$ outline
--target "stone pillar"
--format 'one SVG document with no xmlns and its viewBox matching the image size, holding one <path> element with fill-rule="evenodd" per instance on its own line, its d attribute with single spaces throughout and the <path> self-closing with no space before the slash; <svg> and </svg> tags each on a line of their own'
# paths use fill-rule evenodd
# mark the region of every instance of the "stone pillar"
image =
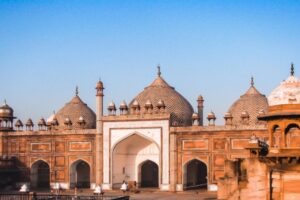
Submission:
<svg viewBox="0 0 300 200">
<path fill-rule="evenodd" d="M 197 100 L 198 106 L 197 105 L 198 110 L 199 124 L 199 126 L 203 126 L 203 112 L 204 104 L 203 106 L 204 101 L 203 97 L 200 95 Z"/>
<path fill-rule="evenodd" d="M 269 144 L 270 148 L 273 148 L 274 146 L 274 141 L 275 143 L 274 139 L 275 135 L 274 136 L 275 132 L 273 129 L 273 127 L 268 126 L 269 140 Z"/>
<path fill-rule="evenodd" d="M 177 138 L 175 133 L 170 133 L 170 191 L 176 191 L 177 177 L 177 143 Z"/>
<path fill-rule="evenodd" d="M 102 178 L 103 170 L 103 159 L 102 142 L 103 124 L 102 120 L 103 112 L 103 99 L 104 95 L 103 90 L 104 90 L 103 83 L 100 81 L 99 81 L 96 86 L 96 127 L 95 146 L 95 151 L 96 149 L 95 156 L 95 160 L 96 172 L 95 174 L 96 184 L 101 184 L 103 181 L 103 176 Z"/>
</svg>

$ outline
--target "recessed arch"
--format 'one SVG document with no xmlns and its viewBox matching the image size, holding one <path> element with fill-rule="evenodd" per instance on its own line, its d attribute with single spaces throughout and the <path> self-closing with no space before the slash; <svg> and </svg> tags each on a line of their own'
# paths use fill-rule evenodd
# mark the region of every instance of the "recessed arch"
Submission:
<svg viewBox="0 0 300 200">
<path fill-rule="evenodd" d="M 296 128 L 300 129 L 299 125 L 295 123 L 292 123 L 288 124 L 288 125 L 285 129 L 285 134 L 287 134 L 290 130 L 291 129 Z"/>
<path fill-rule="evenodd" d="M 134 132 L 132 132 L 132 133 L 121 138 L 114 143 L 112 147 L 112 152 L 113 152 L 116 146 L 123 141 L 132 136 L 137 135 L 143 138 L 152 142 L 159 148 L 160 148 L 156 141 L 155 142 L 152 138 L 145 136 L 146 135 L 140 133 L 136 131 Z"/>
<path fill-rule="evenodd" d="M 36 160 L 31 166 L 30 180 L 30 184 L 32 188 L 42 188 L 49 189 L 50 187 L 50 169 L 49 165 L 46 161 L 42 160 Z"/>
<path fill-rule="evenodd" d="M 90 188 L 90 171 L 91 171 L 89 163 L 83 159 L 79 159 L 75 161 L 70 165 L 70 188 L 76 188 L 74 187 L 81 188 Z"/>
<path fill-rule="evenodd" d="M 139 164 L 139 179 L 140 187 L 145 188 L 157 188 L 159 185 L 159 166 L 153 161 L 148 159 Z"/>
<path fill-rule="evenodd" d="M 290 123 L 285 129 L 285 147 L 292 148 L 299 148 L 300 146 L 300 129 L 299 125 L 295 123 Z"/>
<path fill-rule="evenodd" d="M 185 190 L 198 189 L 203 188 L 207 188 L 208 180 L 207 181 L 208 175 L 208 169 L 207 164 L 199 159 L 195 158 L 186 162 L 183 167 L 183 186 Z"/>
<path fill-rule="evenodd" d="M 135 132 L 120 140 L 119 140 L 113 148 L 111 153 L 112 157 L 111 164 L 111 172 L 112 188 L 120 188 L 121 183 L 124 181 L 133 181 L 137 182 L 137 185 L 140 186 L 140 179 L 139 177 L 141 172 L 139 168 L 139 164 L 147 160 L 150 160 L 158 165 L 158 168 L 160 168 L 160 150 L 157 144 L 151 139 Z"/>
<path fill-rule="evenodd" d="M 40 162 L 41 161 L 47 163 L 50 167 L 49 163 L 50 162 L 42 158 L 40 158 L 35 160 L 33 161 L 35 162 L 32 162 L 30 167 L 31 167 L 38 162 Z"/>
</svg>

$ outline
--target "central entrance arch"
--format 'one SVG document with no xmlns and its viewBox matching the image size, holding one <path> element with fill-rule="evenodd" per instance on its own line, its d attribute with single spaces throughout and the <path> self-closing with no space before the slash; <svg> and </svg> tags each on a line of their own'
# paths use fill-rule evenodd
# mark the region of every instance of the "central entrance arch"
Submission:
<svg viewBox="0 0 300 200">
<path fill-rule="evenodd" d="M 187 190 L 205 188 L 207 188 L 207 167 L 205 163 L 197 159 L 194 159 L 185 164 L 184 169 L 184 188 Z"/>
<path fill-rule="evenodd" d="M 142 165 L 147 163 L 144 161 L 153 161 L 156 167 L 158 176 L 159 177 L 159 165 L 155 164 L 156 163 L 160 164 L 160 151 L 158 145 L 153 141 L 149 138 L 143 136 L 137 133 L 133 133 L 135 134 L 130 135 L 116 144 L 113 149 L 112 154 L 112 172 L 111 176 L 112 184 L 112 188 L 119 189 L 123 181 L 130 182 L 136 182 L 138 187 L 142 186 L 141 181 L 141 175 L 142 177 L 141 169 Z M 155 185 L 159 186 L 158 177 Z M 145 165 L 146 168 L 149 165 Z"/>
<path fill-rule="evenodd" d="M 82 160 L 78 160 L 72 164 L 70 170 L 70 187 L 73 188 L 77 187 L 78 188 L 90 188 L 90 167 L 88 163 Z"/>
<path fill-rule="evenodd" d="M 35 189 L 46 189 L 50 188 L 50 169 L 49 165 L 45 161 L 39 160 L 40 161 L 36 161 L 31 167 L 31 187 Z"/>
<path fill-rule="evenodd" d="M 145 188 L 149 187 L 154 188 L 158 187 L 158 178 L 159 180 L 158 166 L 155 162 L 148 160 L 141 164 L 141 187 Z"/>
</svg>

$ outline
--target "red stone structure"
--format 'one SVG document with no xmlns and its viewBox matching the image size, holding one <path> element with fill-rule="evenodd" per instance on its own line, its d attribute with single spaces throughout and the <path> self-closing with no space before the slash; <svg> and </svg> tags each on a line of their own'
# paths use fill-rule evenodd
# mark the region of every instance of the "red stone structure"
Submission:
<svg viewBox="0 0 300 200">
<path fill-rule="evenodd" d="M 253 135 L 249 142 L 244 148 L 249 150 L 250 158 L 244 159 L 239 158 L 226 163 L 225 170 L 225 176 L 219 180 L 219 188 L 218 195 L 219 199 L 278 199 L 282 200 L 299 199 L 300 195 L 299 189 L 300 183 L 300 170 L 299 166 L 300 144 L 300 95 L 300 82 L 294 75 L 294 69 L 292 64 L 291 69 L 291 75 L 276 88 L 273 91 L 268 98 L 269 106 L 267 112 L 261 112 L 258 119 L 267 123 L 268 138 L 263 139 Z"/>
<path fill-rule="evenodd" d="M 101 185 L 104 190 L 119 188 L 122 182 L 126 181 L 140 188 L 156 188 L 163 191 L 178 191 L 198 189 L 219 190 L 219 197 L 224 199 L 239 197 L 252 192 L 254 187 L 261 189 L 257 197 L 269 198 L 271 186 L 274 199 L 290 195 L 296 190 L 291 187 L 287 190 L 287 186 L 298 182 L 293 173 L 297 174 L 298 152 L 298 136 L 300 107 L 298 105 L 298 94 L 288 99 L 289 103 L 282 105 L 273 105 L 278 99 L 278 91 L 268 99 L 255 88 L 253 78 L 247 91 L 229 107 L 228 112 L 224 114 L 224 125 L 215 125 L 216 116 L 212 111 L 206 117 L 202 115 L 205 107 L 204 99 L 201 95 L 197 99 L 197 108 L 196 112 L 186 99 L 163 79 L 159 68 L 158 74 L 154 81 L 141 92 L 128 104 L 124 101 L 118 106 L 112 101 L 107 108 L 107 116 L 103 111 L 104 85 L 100 80 L 96 85 L 96 109 L 95 113 L 79 96 L 78 88 L 73 98 L 58 111 L 46 120 L 42 118 L 38 122 L 34 122 L 30 119 L 24 123 L 19 119 L 14 123 L 13 109 L 5 103 L 0 109 L 0 172 L 1 176 L 0 185 L 8 189 L 26 184 L 31 188 L 52 188 L 58 184 L 60 188 L 67 189 L 76 187 L 93 188 L 97 185 Z M 299 82 L 292 74 L 284 88 Z M 272 185 L 268 187 L 270 176 L 272 176 Z M 13 176 L 3 173 L 8 170 Z M 285 165 L 284 171 L 279 171 Z"/>
</svg>

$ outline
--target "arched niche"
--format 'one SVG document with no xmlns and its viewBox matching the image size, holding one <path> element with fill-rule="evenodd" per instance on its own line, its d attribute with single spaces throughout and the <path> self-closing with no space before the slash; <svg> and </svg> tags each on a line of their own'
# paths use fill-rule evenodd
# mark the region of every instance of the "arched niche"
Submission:
<svg viewBox="0 0 300 200">
<path fill-rule="evenodd" d="M 157 144 L 149 138 L 147 138 L 139 134 L 135 133 L 120 141 L 115 145 L 112 151 L 112 164 L 111 162 L 112 170 L 112 176 L 111 174 L 112 186 L 114 188 L 120 188 L 121 183 L 124 181 L 133 181 L 137 182 L 137 185 L 140 185 L 140 178 L 139 180 L 140 173 L 139 168 L 139 164 L 146 160 L 150 160 L 156 163 L 160 163 L 160 151 Z"/>
<path fill-rule="evenodd" d="M 207 169 L 207 165 L 203 162 L 200 160 L 196 159 L 192 159 L 185 164 L 183 168 L 183 181 L 184 185 L 183 186 L 185 190 L 190 190 L 194 189 L 207 188 L 207 183 L 208 185 L 207 178 L 207 173 L 208 175 Z"/>
<path fill-rule="evenodd" d="M 71 164 L 70 169 L 70 188 L 76 188 L 74 187 L 81 188 L 90 188 L 90 167 L 88 163 L 86 161 L 79 159 Z"/>
<path fill-rule="evenodd" d="M 50 168 L 48 163 L 42 160 L 38 160 L 32 164 L 31 169 L 30 182 L 31 188 L 38 189 L 49 189 L 50 187 Z"/>
<path fill-rule="evenodd" d="M 300 130 L 299 125 L 295 123 L 290 123 L 285 129 L 285 147 L 290 148 L 300 148 Z"/>
</svg>

